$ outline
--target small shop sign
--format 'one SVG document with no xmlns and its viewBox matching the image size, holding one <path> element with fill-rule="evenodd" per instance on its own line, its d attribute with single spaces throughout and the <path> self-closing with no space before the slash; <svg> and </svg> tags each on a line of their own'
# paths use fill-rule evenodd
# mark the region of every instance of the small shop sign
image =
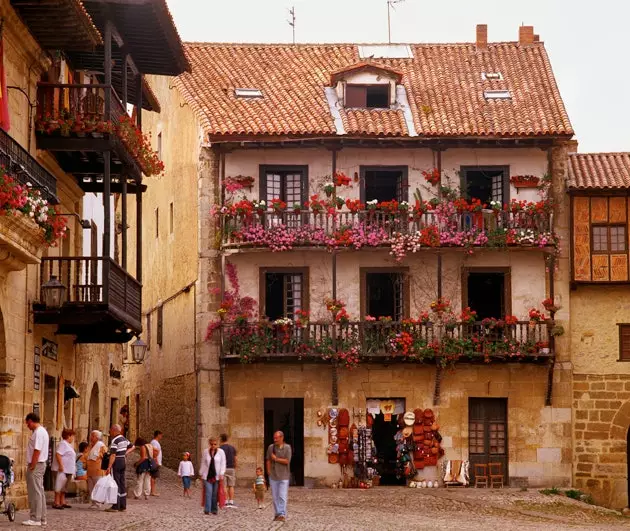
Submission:
<svg viewBox="0 0 630 531">
<path fill-rule="evenodd" d="M 52 360 L 57 361 L 58 357 L 58 351 L 57 353 L 58 344 L 44 338 L 42 340 L 42 354 L 43 356 Z"/>
</svg>

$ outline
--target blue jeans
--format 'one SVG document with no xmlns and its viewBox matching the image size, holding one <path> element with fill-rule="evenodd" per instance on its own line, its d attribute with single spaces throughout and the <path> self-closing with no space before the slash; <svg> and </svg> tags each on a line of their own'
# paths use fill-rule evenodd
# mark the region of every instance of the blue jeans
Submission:
<svg viewBox="0 0 630 531">
<path fill-rule="evenodd" d="M 216 480 L 213 484 L 205 479 L 205 497 L 204 512 L 211 512 L 215 514 L 218 512 L 218 506 L 217 502 L 218 494 L 218 488 L 219 484 Z"/>
<path fill-rule="evenodd" d="M 281 516 L 286 517 L 286 507 L 288 495 L 289 480 L 274 480 L 270 478 L 270 483 L 275 514 L 275 516 Z"/>
</svg>

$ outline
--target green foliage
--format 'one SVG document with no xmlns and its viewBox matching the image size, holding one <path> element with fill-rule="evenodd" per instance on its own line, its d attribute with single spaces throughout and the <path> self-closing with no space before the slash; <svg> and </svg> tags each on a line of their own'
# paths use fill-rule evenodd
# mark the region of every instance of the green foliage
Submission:
<svg viewBox="0 0 630 531">
<path fill-rule="evenodd" d="M 553 488 L 543 489 L 539 491 L 541 494 L 548 495 L 558 495 L 560 494 L 560 490 L 556 487 L 551 487 Z"/>
</svg>

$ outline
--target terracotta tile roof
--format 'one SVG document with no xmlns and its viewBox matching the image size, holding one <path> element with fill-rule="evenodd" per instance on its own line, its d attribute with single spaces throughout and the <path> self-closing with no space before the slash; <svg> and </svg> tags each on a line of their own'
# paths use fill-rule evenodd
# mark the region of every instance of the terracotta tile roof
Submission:
<svg viewBox="0 0 630 531">
<path fill-rule="evenodd" d="M 407 136 L 409 133 L 402 111 L 398 110 L 351 109 L 347 110 L 342 109 L 340 112 L 346 134 L 352 136 L 362 135 L 375 136 Z"/>
<path fill-rule="evenodd" d="M 420 137 L 573 135 L 573 130 L 558 90 L 544 45 L 540 42 L 524 47 L 511 43 L 489 43 L 487 50 L 478 52 L 474 44 L 410 44 L 414 57 L 410 59 L 378 59 L 378 64 L 401 72 L 416 130 Z M 178 87 L 199 118 L 209 137 L 262 135 L 303 136 L 336 136 L 336 130 L 325 93 L 332 72 L 360 63 L 357 46 L 352 44 L 305 44 L 295 45 L 187 43 L 185 49 L 193 70 L 176 78 Z M 346 112 L 345 123 L 356 134 L 408 135 L 399 114 L 385 111 L 378 120 L 371 112 Z M 260 88 L 264 97 L 256 99 L 235 98 L 234 88 Z M 485 100 L 483 90 L 508 89 L 513 97 L 509 100 Z M 482 81 L 482 72 L 501 72 L 504 80 Z"/>
<path fill-rule="evenodd" d="M 630 188 L 630 152 L 618 152 L 616 153 L 573 153 L 569 155 L 568 188 L 575 190 L 621 189 Z"/>
</svg>

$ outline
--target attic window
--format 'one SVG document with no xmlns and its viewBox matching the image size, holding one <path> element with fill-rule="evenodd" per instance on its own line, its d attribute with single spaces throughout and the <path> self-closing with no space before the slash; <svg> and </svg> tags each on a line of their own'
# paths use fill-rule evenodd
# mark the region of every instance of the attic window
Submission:
<svg viewBox="0 0 630 531">
<path fill-rule="evenodd" d="M 389 84 L 369 85 L 356 85 L 350 84 L 346 86 L 345 103 L 345 108 L 389 108 L 389 92 L 390 88 Z"/>
<path fill-rule="evenodd" d="M 481 76 L 483 81 L 488 80 L 503 80 L 503 75 L 499 72 L 482 72 Z"/>
<path fill-rule="evenodd" d="M 512 98 L 511 94 L 509 90 L 485 90 L 484 93 L 484 97 L 486 100 L 497 99 L 510 99 Z"/>
<path fill-rule="evenodd" d="M 379 44 L 377 45 L 359 45 L 358 48 L 359 57 L 362 59 L 372 58 L 379 59 L 392 59 L 396 58 L 401 59 L 410 59 L 414 57 L 410 46 L 405 44 Z"/>
<path fill-rule="evenodd" d="M 234 92 L 237 98 L 244 98 L 248 99 L 257 98 L 262 98 L 263 96 L 261 89 L 247 88 L 235 88 Z"/>
</svg>

